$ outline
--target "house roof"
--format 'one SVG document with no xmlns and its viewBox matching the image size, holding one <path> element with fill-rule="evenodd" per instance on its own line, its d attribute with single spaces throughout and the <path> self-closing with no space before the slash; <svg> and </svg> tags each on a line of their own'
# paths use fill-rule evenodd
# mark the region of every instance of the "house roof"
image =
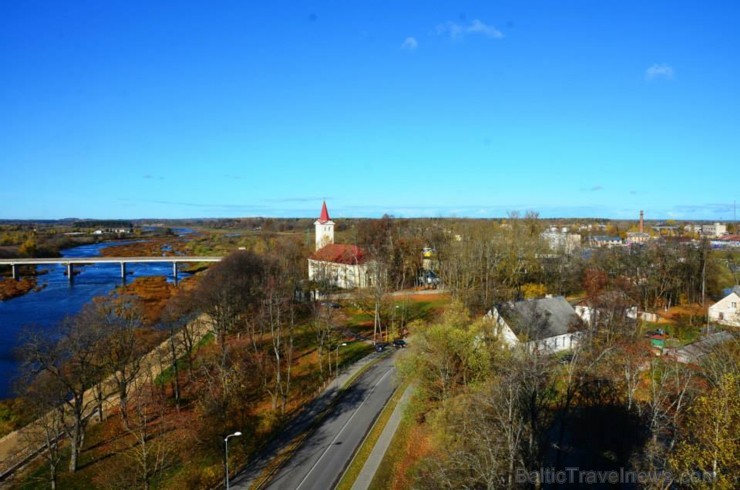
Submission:
<svg viewBox="0 0 740 490">
<path fill-rule="evenodd" d="M 715 309 L 715 307 L 720 306 L 724 307 L 726 305 L 732 302 L 736 302 L 740 301 L 740 292 L 733 290 L 728 293 L 728 294 L 718 301 L 709 307 L 711 309 Z"/>
<path fill-rule="evenodd" d="M 362 249 L 356 245 L 342 244 L 328 244 L 317 251 L 309 257 L 310 259 L 320 261 L 352 265 L 364 263 L 367 259 Z"/>
<path fill-rule="evenodd" d="M 324 200 L 322 207 L 321 213 L 318 221 L 321 225 L 322 224 L 326 223 L 332 220 L 330 218 L 329 216 L 326 204 Z"/>
<path fill-rule="evenodd" d="M 680 362 L 697 362 L 704 356 L 712 352 L 715 347 L 719 344 L 732 340 L 734 337 L 731 333 L 725 331 L 712 334 L 699 341 L 678 349 L 672 349 L 667 354 L 672 357 L 676 358 Z"/>
<path fill-rule="evenodd" d="M 499 306 L 498 310 L 511 329 L 518 337 L 524 335 L 533 340 L 537 340 L 565 334 L 569 332 L 571 326 L 579 321 L 577 314 L 571 305 L 562 297 L 553 297 L 548 298 L 510 302 Z"/>
</svg>

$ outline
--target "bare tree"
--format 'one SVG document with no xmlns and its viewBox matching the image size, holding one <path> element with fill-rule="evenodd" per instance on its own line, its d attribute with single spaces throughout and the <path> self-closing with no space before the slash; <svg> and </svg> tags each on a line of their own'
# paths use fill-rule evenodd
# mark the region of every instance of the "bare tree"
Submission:
<svg viewBox="0 0 740 490">
<path fill-rule="evenodd" d="M 120 409 L 120 413 L 125 423 L 128 412 L 127 408 L 129 387 L 139 374 L 141 357 L 144 353 L 138 343 L 137 330 L 142 324 L 141 310 L 133 297 L 127 296 L 113 296 L 93 304 L 94 320 L 105 333 L 100 353 L 104 370 L 111 375 L 116 388 Z"/>
<path fill-rule="evenodd" d="M 210 316 L 217 341 L 222 354 L 224 364 L 226 356 L 226 336 L 237 329 L 249 309 L 259 305 L 262 297 L 262 287 L 264 275 L 264 267 L 263 260 L 251 252 L 243 251 L 238 251 L 224 258 L 221 262 L 210 268 L 198 286 L 198 294 L 204 312 Z"/>
<path fill-rule="evenodd" d="M 326 363 L 325 369 L 325 358 L 330 352 L 330 346 L 335 335 L 334 317 L 334 313 L 332 309 L 319 304 L 314 303 L 311 323 L 311 327 L 316 343 L 318 358 L 320 379 L 324 381 L 331 376 L 331 362 Z"/>
<path fill-rule="evenodd" d="M 133 441 L 132 447 L 123 453 L 131 463 L 131 471 L 126 473 L 127 486 L 137 486 L 146 490 L 154 486 L 162 474 L 172 462 L 174 455 L 174 441 L 170 441 L 168 435 L 172 428 L 165 417 L 166 409 L 166 401 L 161 391 L 154 386 L 151 366 L 146 366 L 143 370 L 145 375 L 138 378 L 136 390 L 131 394 L 131 402 L 127 407 L 129 413 L 125 418 L 124 429 Z"/>
<path fill-rule="evenodd" d="M 57 379 L 50 376 L 46 373 L 42 373 L 28 385 L 23 396 L 27 406 L 32 412 L 34 422 L 21 432 L 25 441 L 31 447 L 35 448 L 39 447 L 43 448 L 41 455 L 47 463 L 49 471 L 48 482 L 52 490 L 56 489 L 58 468 L 62 458 L 62 447 L 61 440 L 65 431 L 64 392 Z"/>
<path fill-rule="evenodd" d="M 59 326 L 56 335 L 52 337 L 37 331 L 28 332 L 28 340 L 22 348 L 22 356 L 28 369 L 45 375 L 53 380 L 53 384 L 65 393 L 64 401 L 68 416 L 65 420 L 65 430 L 70 441 L 71 453 L 69 468 L 70 472 L 76 471 L 80 452 L 84 443 L 85 430 L 91 413 L 96 405 L 97 401 L 90 391 L 101 378 L 103 371 L 99 354 L 104 335 L 96 320 L 96 314 L 92 306 L 87 306 L 77 316 L 65 319 Z"/>
</svg>

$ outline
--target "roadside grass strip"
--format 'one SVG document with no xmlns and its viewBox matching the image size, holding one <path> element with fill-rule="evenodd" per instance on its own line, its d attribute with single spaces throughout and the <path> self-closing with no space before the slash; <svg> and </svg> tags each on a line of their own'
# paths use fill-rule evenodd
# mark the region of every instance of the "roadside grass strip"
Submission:
<svg viewBox="0 0 740 490">
<path fill-rule="evenodd" d="M 409 383 L 408 381 L 398 387 L 379 415 L 346 469 L 335 490 L 349 490 L 351 489 L 384 430 L 394 410 L 404 393 Z"/>
<path fill-rule="evenodd" d="M 369 486 L 369 490 L 391 488 L 399 470 L 397 466 L 402 465 L 408 461 L 409 456 L 407 452 L 409 440 L 413 431 L 417 424 L 417 417 L 423 409 L 421 404 L 414 402 L 418 395 L 414 393 L 405 408 L 402 414 L 400 423 L 388 448 Z"/>
</svg>

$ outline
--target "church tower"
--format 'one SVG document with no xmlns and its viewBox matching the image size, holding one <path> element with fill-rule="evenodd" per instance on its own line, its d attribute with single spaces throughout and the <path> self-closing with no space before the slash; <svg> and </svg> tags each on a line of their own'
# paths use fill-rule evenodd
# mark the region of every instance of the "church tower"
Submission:
<svg viewBox="0 0 740 490">
<path fill-rule="evenodd" d="M 317 251 L 327 245 L 334 243 L 334 222 L 330 219 L 325 201 L 324 200 L 320 216 L 314 224 L 315 226 L 315 242 Z"/>
</svg>

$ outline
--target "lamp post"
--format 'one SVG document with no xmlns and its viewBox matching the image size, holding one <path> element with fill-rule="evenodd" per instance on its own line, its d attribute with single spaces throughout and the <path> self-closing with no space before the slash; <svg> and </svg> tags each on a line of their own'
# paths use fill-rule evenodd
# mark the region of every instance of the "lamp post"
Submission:
<svg viewBox="0 0 740 490">
<path fill-rule="evenodd" d="M 225 448 L 225 486 L 226 490 L 230 489 L 229 488 L 229 479 L 228 456 L 228 439 L 232 437 L 237 437 L 243 434 L 239 431 L 233 433 L 228 435 L 224 438 Z"/>
</svg>

